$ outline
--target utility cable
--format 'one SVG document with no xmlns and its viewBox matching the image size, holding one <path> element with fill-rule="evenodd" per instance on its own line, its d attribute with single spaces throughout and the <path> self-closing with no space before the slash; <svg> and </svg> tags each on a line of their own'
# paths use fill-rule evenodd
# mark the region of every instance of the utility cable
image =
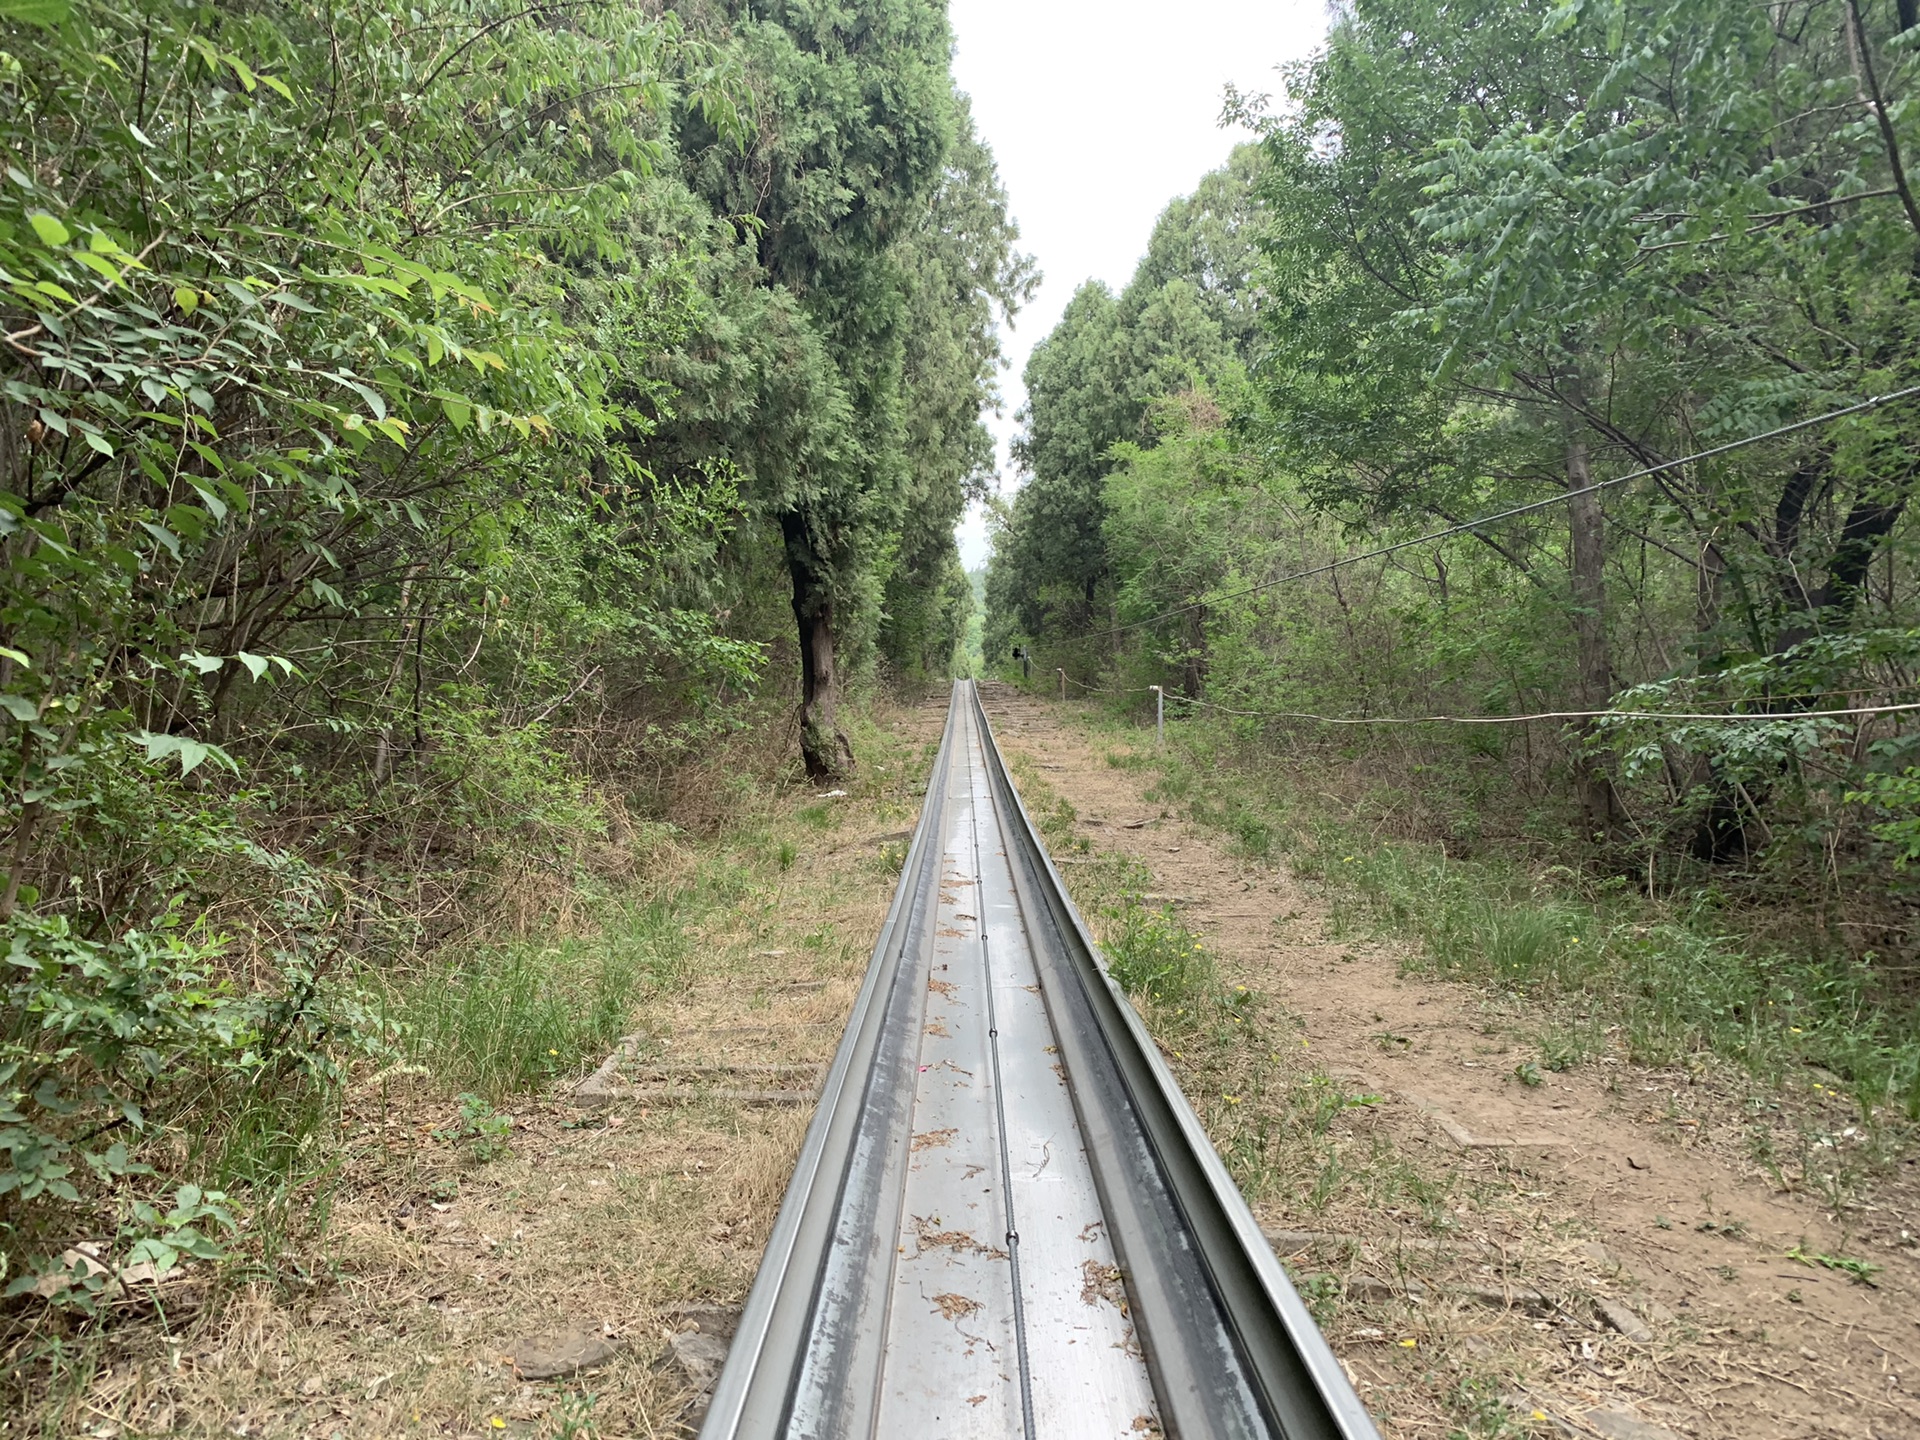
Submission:
<svg viewBox="0 0 1920 1440">
<path fill-rule="evenodd" d="M 1307 712 L 1242 710 L 1205 700 L 1170 695 L 1177 703 L 1213 709 L 1237 716 L 1272 719 L 1298 719 L 1333 725 L 1408 725 L 1421 724 L 1498 725 L 1545 721 L 1598 720 L 1655 720 L 1713 722 L 1785 722 L 1803 719 L 1857 717 L 1920 711 L 1920 702 L 1832 709 L 1774 712 L 1680 712 L 1625 710 L 1560 711 L 1485 717 L 1438 715 L 1394 717 L 1334 717 Z"/>
<path fill-rule="evenodd" d="M 1873 397 L 1826 413 L 1589 485 L 1579 492 L 1571 491 L 1465 521 L 1427 534 L 1383 546 L 1236 590 L 1175 607 L 1139 621 L 1069 637 L 1063 643 L 1124 634 L 1210 606 L 1419 546 L 1460 535 L 1494 523 L 1566 503 L 1575 494 L 1603 490 L 1702 461 L 1920 395 L 1920 384 Z"/>
<path fill-rule="evenodd" d="M 1155 687 L 1150 686 L 1122 688 L 1090 686 L 1070 676 L 1065 676 L 1067 683 L 1082 691 L 1094 694 L 1121 695 L 1150 693 Z"/>
<path fill-rule="evenodd" d="M 1533 710 L 1527 714 L 1316 714 L 1310 710 L 1246 710 L 1164 691 L 1172 705 L 1186 705 L 1259 720 L 1314 720 L 1325 726 L 1520 726 L 1536 720 L 1799 720 L 1816 720 L 1877 714 L 1897 714 L 1920 709 L 1920 705 L 1860 705 L 1842 710 Z M 1128 689 L 1113 689 L 1104 685 L 1084 685 L 1070 675 L 1067 683 L 1094 695 L 1151 695 L 1163 685 L 1134 685 Z"/>
<path fill-rule="evenodd" d="M 1346 726 L 1440 724 L 1471 725 L 1501 725 L 1549 721 L 1602 720 L 1655 720 L 1705 722 L 1785 722 L 1801 719 L 1863 717 L 1920 711 L 1920 702 L 1812 710 L 1693 712 L 1607 709 L 1534 712 L 1513 715 L 1483 716 L 1426 715 L 1420 716 L 1337 717 L 1317 713 L 1276 710 L 1246 710 L 1167 691 L 1167 699 L 1174 704 L 1214 710 L 1244 718 L 1291 719 Z M 1088 686 L 1068 676 L 1068 682 L 1089 693 L 1111 695 L 1149 694 L 1164 687 L 1150 686 L 1120 689 Z"/>
</svg>

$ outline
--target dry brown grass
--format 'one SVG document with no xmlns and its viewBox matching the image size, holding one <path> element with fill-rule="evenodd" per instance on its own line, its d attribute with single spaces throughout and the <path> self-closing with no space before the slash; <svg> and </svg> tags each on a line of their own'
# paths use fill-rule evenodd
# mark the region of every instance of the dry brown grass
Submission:
<svg viewBox="0 0 1920 1440">
<path fill-rule="evenodd" d="M 324 1243 L 291 1248 L 273 1273 L 182 1282 L 167 1322 L 147 1310 L 90 1328 L 46 1316 L 11 1337 L 12 1412 L 0 1417 L 0 1436 L 669 1435 L 687 1397 L 677 1372 L 655 1367 L 681 1302 L 743 1299 L 810 1115 L 810 1106 L 752 1106 L 709 1096 L 681 1103 L 625 1102 L 583 1113 L 556 1092 L 514 1102 L 508 1153 L 486 1161 L 455 1134 L 459 1103 L 433 1075 L 393 1066 L 350 1087 L 336 1142 L 343 1156 Z M 895 881 L 900 847 L 884 838 L 912 824 L 927 745 L 938 741 L 944 704 L 878 711 L 861 747 L 868 763 L 846 799 L 819 799 L 808 786 L 773 782 L 741 752 L 714 757 L 705 792 L 693 788 L 684 821 L 713 825 L 714 837 L 653 838 L 633 887 L 642 896 L 683 893 L 690 955 L 683 984 L 644 1000 L 632 1016 L 636 1067 L 807 1064 L 830 1059 Z M 625 1342 L 618 1357 L 595 1372 L 539 1383 L 518 1381 L 501 1357 L 513 1341 L 590 1322 Z M 535 909 L 530 899 L 503 914 L 501 924 L 591 925 L 592 914 Z"/>
</svg>

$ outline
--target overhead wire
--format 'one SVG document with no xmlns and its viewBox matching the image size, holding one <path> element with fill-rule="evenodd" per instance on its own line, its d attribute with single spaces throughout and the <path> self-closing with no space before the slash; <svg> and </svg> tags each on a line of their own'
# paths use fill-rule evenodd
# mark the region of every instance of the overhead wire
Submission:
<svg viewBox="0 0 1920 1440">
<path fill-rule="evenodd" d="M 1544 510 L 1569 501 L 1575 492 L 1571 491 L 1516 506 L 1279 577 L 1172 608 L 1141 620 L 1065 638 L 1067 643 L 1128 633 L 1201 609 L 1416 547 L 1470 532 L 1504 520 Z M 1615 477 L 1595 482 L 1577 493 L 1587 494 L 1700 462 L 1920 395 L 1920 385 L 1913 385 L 1808 418 Z"/>
<path fill-rule="evenodd" d="M 1553 721 L 1600 720 L 1653 720 L 1703 722 L 1737 721 L 1759 723 L 1831 718 L 1857 718 L 1920 711 L 1920 702 L 1790 711 L 1722 711 L 1718 712 L 1602 709 L 1549 711 L 1495 716 L 1461 716 L 1437 714 L 1414 716 L 1330 716 L 1313 712 L 1241 709 L 1205 699 L 1177 694 L 1156 686 L 1118 688 L 1090 686 L 1067 675 L 1066 682 L 1087 693 L 1111 695 L 1150 694 L 1159 689 L 1173 704 L 1209 709 L 1244 718 L 1291 719 L 1346 726 L 1440 724 L 1471 725 L 1501 725 Z"/>
</svg>

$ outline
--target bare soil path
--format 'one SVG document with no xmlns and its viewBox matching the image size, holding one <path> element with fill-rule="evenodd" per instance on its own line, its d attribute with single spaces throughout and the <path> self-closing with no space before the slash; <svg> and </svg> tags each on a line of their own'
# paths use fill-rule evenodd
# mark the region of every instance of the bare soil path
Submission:
<svg viewBox="0 0 1920 1440">
<path fill-rule="evenodd" d="M 1912 1185 L 1886 1184 L 1839 1215 L 1806 1186 L 1786 1192 L 1747 1157 L 1738 1140 L 1752 1121 L 1735 1090 L 1685 1072 L 1647 1071 L 1614 1056 L 1527 1084 L 1516 1077 L 1526 1019 L 1477 988 L 1404 976 L 1397 946 L 1330 939 L 1326 903 L 1284 869 L 1236 857 L 1224 836 L 1183 821 L 1146 797 L 1155 776 L 1061 706 L 988 685 L 988 710 L 1032 804 L 1041 787 L 1067 799 L 1090 853 L 1117 852 L 1144 866 L 1187 925 L 1206 937 L 1228 985 L 1248 987 L 1284 1012 L 1265 1028 L 1275 1073 L 1265 1117 L 1249 1116 L 1250 1097 L 1207 1094 L 1208 1076 L 1168 1055 L 1243 1183 L 1387 1435 L 1499 1433 L 1503 1418 L 1525 1431 L 1651 1440 L 1674 1433 L 1739 1440 L 1810 1437 L 1886 1440 L 1920 1436 L 1920 1270 L 1911 1242 L 1920 1220 L 1900 1199 Z M 1249 1183 L 1235 1140 L 1263 1120 L 1277 1128 L 1271 1144 L 1317 1155 L 1290 1183 Z M 1301 1121 L 1301 1071 L 1353 1098 L 1323 1130 Z M 1876 1268 L 1868 1284 L 1819 1260 L 1863 1256 Z M 1271 1038 L 1291 1020 L 1300 1039 L 1283 1050 Z M 1121 749 L 1150 750 L 1151 732 Z"/>
</svg>

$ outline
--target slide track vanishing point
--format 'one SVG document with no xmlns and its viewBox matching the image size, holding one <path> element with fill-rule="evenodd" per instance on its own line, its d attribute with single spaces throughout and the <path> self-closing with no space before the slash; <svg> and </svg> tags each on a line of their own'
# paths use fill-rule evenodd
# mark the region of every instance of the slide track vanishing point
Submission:
<svg viewBox="0 0 1920 1440">
<path fill-rule="evenodd" d="M 1288 1440 L 1378 1440 L 1376 1431 L 1146 1032 L 1106 970 L 1009 778 L 974 683 L 956 682 L 940 751 L 904 869 L 702 1428 L 703 1440 L 1001 1440 L 1284 1437 Z"/>
</svg>

